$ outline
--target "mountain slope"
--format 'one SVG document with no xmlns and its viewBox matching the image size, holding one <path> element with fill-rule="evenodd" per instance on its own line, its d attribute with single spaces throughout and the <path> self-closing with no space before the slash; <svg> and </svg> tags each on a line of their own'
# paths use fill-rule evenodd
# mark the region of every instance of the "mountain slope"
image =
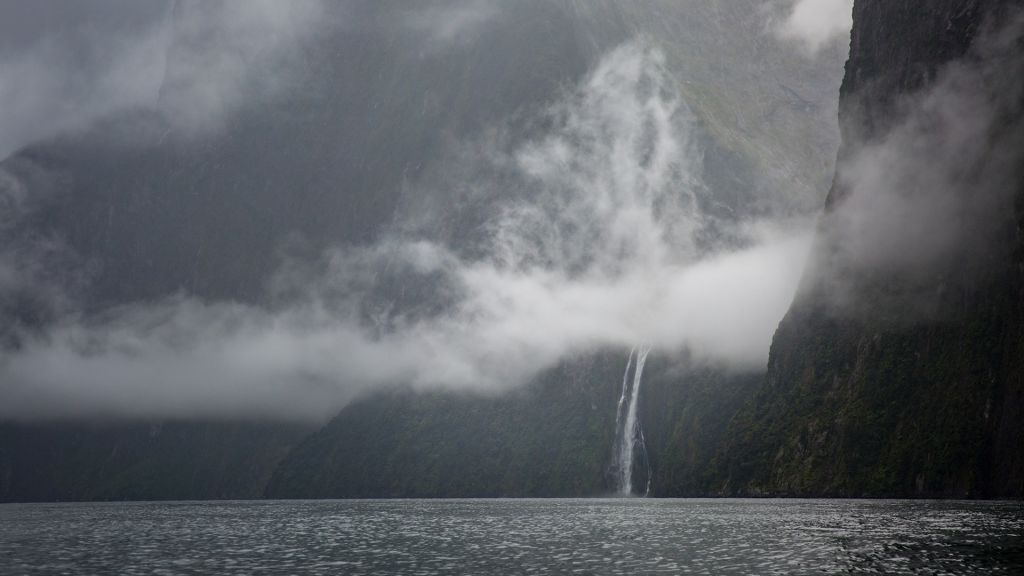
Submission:
<svg viewBox="0 0 1024 576">
<path fill-rule="evenodd" d="M 528 388 L 497 395 L 399 391 L 379 393 L 346 407 L 327 425 L 298 444 L 281 463 L 267 487 L 268 498 L 429 497 L 520 497 L 593 495 L 611 492 L 606 475 L 614 431 L 618 365 L 609 354 L 570 362 L 543 375 Z"/>
<path fill-rule="evenodd" d="M 622 354 L 603 353 L 574 359 L 546 373 L 525 388 L 494 396 L 445 392 L 418 393 L 406 390 L 382 392 L 350 405 L 324 427 L 299 442 L 276 469 L 265 494 L 271 498 L 432 497 L 570 497 L 610 495 L 618 489 L 612 474 L 616 415 L 627 358 Z M 654 496 L 688 496 L 707 493 L 714 480 L 711 463 L 731 417 L 761 382 L 762 375 L 732 375 L 713 370 L 685 370 L 653 354 L 644 371 L 639 405 L 646 447 L 651 469 L 650 494 Z M 634 473 L 635 482 L 646 486 L 648 476 L 642 461 Z"/>
<path fill-rule="evenodd" d="M 292 445 L 309 431 L 305 426 L 252 423 L 172 423 L 161 424 L 68 424 L 0 425 L 0 502 L 23 501 L 235 499 L 260 497 L 275 467 Z"/>
</svg>

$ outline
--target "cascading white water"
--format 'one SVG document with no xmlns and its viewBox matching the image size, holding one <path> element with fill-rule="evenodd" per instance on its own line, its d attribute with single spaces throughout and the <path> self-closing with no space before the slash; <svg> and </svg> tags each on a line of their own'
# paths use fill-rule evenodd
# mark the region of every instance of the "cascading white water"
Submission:
<svg viewBox="0 0 1024 576">
<path fill-rule="evenodd" d="M 633 495 L 633 468 L 637 449 L 646 450 L 644 439 L 638 416 L 638 400 L 644 366 L 651 347 L 645 345 L 631 350 L 624 375 L 622 392 L 618 405 L 616 421 L 617 438 L 616 449 L 617 480 L 619 492 L 624 495 Z M 633 373 L 632 386 L 630 387 L 629 376 L 634 354 L 636 358 L 636 366 Z M 649 472 L 645 494 L 650 491 L 650 474 Z"/>
<path fill-rule="evenodd" d="M 623 410 L 626 405 L 628 392 L 628 378 L 632 364 L 632 360 L 636 350 L 635 346 L 629 354 L 623 378 L 622 392 L 618 403 L 616 417 L 616 443 L 621 442 L 621 421 L 624 416 Z M 621 451 L 616 447 L 616 458 Z"/>
</svg>

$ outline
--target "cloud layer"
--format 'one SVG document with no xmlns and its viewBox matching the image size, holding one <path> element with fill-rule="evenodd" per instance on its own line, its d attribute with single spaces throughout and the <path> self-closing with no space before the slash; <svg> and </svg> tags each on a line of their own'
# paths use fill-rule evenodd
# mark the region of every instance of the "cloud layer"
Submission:
<svg viewBox="0 0 1024 576">
<path fill-rule="evenodd" d="M 392 384 L 494 391 L 519 385 L 574 353 L 646 343 L 665 353 L 689 352 L 697 360 L 742 370 L 763 368 L 774 329 L 788 306 L 800 275 L 809 237 L 806 225 L 766 222 L 722 222 L 705 213 L 709 193 L 699 177 L 700 149 L 691 112 L 677 97 L 660 51 L 637 41 L 610 52 L 582 82 L 537 115 L 536 129 L 527 138 L 513 139 L 484 134 L 461 155 L 460 182 L 433 184 L 443 192 L 477 200 L 446 206 L 486 205 L 478 215 L 455 212 L 457 221 L 477 219 L 476 236 L 447 238 L 431 233 L 439 224 L 423 213 L 415 226 L 398 224 L 386 240 L 370 247 L 329 249 L 317 262 L 289 262 L 272 287 L 276 303 L 268 308 L 229 302 L 203 302 L 185 295 L 160 303 L 128 305 L 89 317 L 70 313 L 41 335 L 22 335 L 18 350 L 0 359 L 5 401 L 0 407 L 0 418 L 259 416 L 321 420 L 364 391 Z M 387 293 L 417 291 L 410 303 L 396 304 Z"/>
<path fill-rule="evenodd" d="M 319 30 L 322 5 L 319 0 L 282 3 L 265 0 L 224 0 L 217 2 L 165 2 L 157 0 L 135 8 L 141 13 L 131 27 L 118 28 L 128 8 L 116 2 L 86 2 L 82 12 L 66 6 L 48 8 L 60 16 L 59 21 L 42 28 L 38 37 L 0 52 L 0 160 L 27 145 L 71 131 L 81 130 L 112 113 L 132 109 L 146 109 L 159 112 L 173 129 L 191 133 L 218 128 L 246 99 L 267 97 L 287 83 L 289 67 L 294 64 L 294 47 Z M 14 22 L 47 11 L 44 6 L 10 5 L 6 14 Z"/>
<path fill-rule="evenodd" d="M 839 39 L 848 39 L 852 24 L 853 0 L 794 0 L 787 16 L 775 29 L 776 34 L 783 39 L 798 41 L 809 53 L 815 53 L 830 43 Z"/>
<path fill-rule="evenodd" d="M 944 67 L 926 90 L 907 96 L 886 114 L 872 113 L 890 124 L 881 134 L 862 134 L 856 106 L 850 106 L 849 126 L 844 135 L 849 153 L 838 165 L 834 206 L 823 222 L 823 236 L 815 270 L 829 300 L 844 312 L 871 310 L 876 317 L 886 312 L 914 320 L 939 313 L 998 267 L 1003 266 L 1014 241 L 1014 200 L 1024 171 L 1024 60 L 1019 53 L 1024 21 L 1018 16 L 978 41 L 969 55 Z"/>
</svg>

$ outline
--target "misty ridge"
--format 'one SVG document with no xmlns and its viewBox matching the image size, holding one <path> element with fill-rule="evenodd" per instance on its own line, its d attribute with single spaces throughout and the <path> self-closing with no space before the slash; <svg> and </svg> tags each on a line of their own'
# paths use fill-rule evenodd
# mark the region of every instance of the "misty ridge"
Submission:
<svg viewBox="0 0 1024 576">
<path fill-rule="evenodd" d="M 76 90 L 75 63 L 46 40 L 3 60 L 0 100 L 6 111 L 2 154 L 13 154 L 0 171 L 0 308 L 8 318 L 0 367 L 3 419 L 250 417 L 321 421 L 369 391 L 395 386 L 493 393 L 517 388 L 572 357 L 642 345 L 681 364 L 741 373 L 763 372 L 774 333 L 803 280 L 841 313 L 873 303 L 849 304 L 848 287 L 895 269 L 930 290 L 932 277 L 952 262 L 991 254 L 998 215 L 1009 214 L 1019 164 L 1020 73 L 1020 26 L 1016 23 L 990 35 L 968 58 L 948 66 L 935 85 L 899 104 L 904 121 L 891 130 L 843 144 L 833 196 L 822 220 L 822 179 L 794 178 L 800 161 L 827 175 L 832 150 L 808 152 L 810 160 L 768 158 L 735 192 L 708 171 L 724 142 L 758 130 L 740 113 L 715 109 L 722 94 L 704 95 L 685 74 L 707 64 L 676 55 L 642 9 L 569 3 L 565 11 L 582 22 L 605 9 L 628 23 L 598 39 L 581 35 L 579 58 L 522 90 L 521 100 L 458 115 L 460 102 L 427 92 L 407 106 L 452 122 L 401 144 L 382 142 L 373 150 L 409 149 L 401 165 L 386 157 L 364 158 L 352 145 L 336 158 L 309 144 L 317 163 L 348 162 L 390 173 L 393 198 L 385 201 L 369 180 L 342 224 L 317 203 L 332 187 L 308 188 L 302 177 L 251 191 L 233 190 L 203 215 L 181 207 L 183 223 L 255 215 L 245 234 L 259 237 L 260 218 L 309 219 L 311 232 L 300 229 L 246 245 L 249 235 L 225 240 L 231 248 L 265 253 L 208 265 L 239 268 L 237 298 L 229 288 L 202 295 L 177 279 L 138 298 L 108 273 L 112 264 L 82 251 L 69 237 L 121 218 L 114 200 L 86 225 L 60 213 L 76 177 L 56 168 L 65 146 L 95 147 L 94 155 L 144 149 L 188 159 L 196 172 L 206 170 L 204 155 L 218 153 L 221 137 L 268 113 L 266 135 L 287 134 L 286 122 L 313 127 L 338 120 L 303 114 L 342 96 L 373 111 L 378 104 L 343 84 L 329 85 L 311 52 L 324 41 L 380 58 L 380 70 L 344 61 L 344 81 L 380 78 L 393 55 L 380 46 L 401 45 L 411 67 L 421 60 L 451 75 L 446 59 L 470 52 L 516 16 L 503 3 L 479 1 L 374 6 L 356 2 L 332 5 L 310 2 L 167 3 L 115 41 L 81 38 L 99 69 L 73 107 L 44 97 Z M 795 63 L 836 56 L 850 24 L 850 3 L 779 2 L 752 14 L 758 37 Z M 166 258 L 170 268 L 217 249 L 216 224 L 206 224 L 207 237 Z M 268 140 L 274 162 L 319 171 L 296 159 L 301 142 Z M 155 219 L 139 250 L 165 245 L 157 234 L 175 225 Z M 336 130 L 373 140 L 374 126 L 347 119 Z M 932 293 L 901 290 L 900 302 L 928 307 Z M 118 296 L 97 302 L 88 295 L 100 281 Z M 836 145 L 828 127 L 817 126 L 821 141 Z M 176 215 L 175 198 L 152 199 Z M 32 145 L 56 140 L 56 154 Z M 130 226 L 144 238 L 147 219 Z M 813 110 L 821 98 L 794 104 Z M 811 273 L 803 275 L 808 253 L 813 253 Z M 816 228 L 830 230 L 811 246 Z"/>
</svg>

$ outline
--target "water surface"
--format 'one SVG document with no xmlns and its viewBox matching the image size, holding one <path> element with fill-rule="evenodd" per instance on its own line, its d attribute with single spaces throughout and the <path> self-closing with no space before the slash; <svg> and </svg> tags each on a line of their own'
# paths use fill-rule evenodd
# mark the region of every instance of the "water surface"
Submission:
<svg viewBox="0 0 1024 576">
<path fill-rule="evenodd" d="M 0 574 L 570 574 L 817 574 L 840 573 L 929 574 L 1024 574 L 1024 504 L 1000 502 L 583 499 L 579 500 L 436 500 L 23 504 L 0 505 Z"/>
</svg>

